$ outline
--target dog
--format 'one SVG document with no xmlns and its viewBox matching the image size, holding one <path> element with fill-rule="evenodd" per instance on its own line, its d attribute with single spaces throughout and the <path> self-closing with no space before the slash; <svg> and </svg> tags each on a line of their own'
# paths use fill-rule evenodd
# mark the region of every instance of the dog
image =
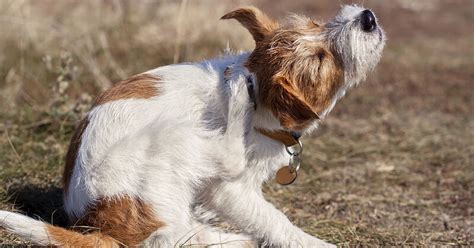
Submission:
<svg viewBox="0 0 474 248">
<path fill-rule="evenodd" d="M 289 23 L 281 24 L 254 7 L 243 7 L 226 14 L 221 19 L 235 19 L 251 33 L 256 45 L 254 51 L 231 54 L 198 63 L 186 63 L 163 66 L 132 77 L 117 84 L 99 96 L 73 135 L 67 154 L 63 180 L 64 186 L 64 207 L 72 226 L 88 226 L 88 230 L 65 229 L 48 224 L 17 213 L 0 211 L 0 225 L 8 231 L 39 245 L 100 247 L 139 246 L 173 247 L 194 244 L 221 245 L 225 247 L 330 247 L 334 246 L 304 232 L 292 224 L 285 215 L 264 199 L 261 189 L 262 184 L 275 177 L 280 184 L 289 184 L 295 181 L 300 164 L 301 143 L 300 136 L 312 132 L 333 108 L 336 102 L 351 88 L 364 80 L 380 59 L 385 43 L 385 35 L 372 11 L 355 5 L 345 5 L 333 19 L 323 24 L 303 16 L 291 16 Z M 226 233 L 208 223 L 216 217 L 241 229 L 241 233 Z"/>
</svg>

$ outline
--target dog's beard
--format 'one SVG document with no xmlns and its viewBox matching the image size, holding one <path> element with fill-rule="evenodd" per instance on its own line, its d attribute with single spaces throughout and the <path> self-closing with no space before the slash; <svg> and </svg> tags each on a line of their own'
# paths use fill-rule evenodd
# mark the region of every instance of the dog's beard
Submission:
<svg viewBox="0 0 474 248">
<path fill-rule="evenodd" d="M 359 13 L 364 9 L 356 6 L 350 6 L 348 10 L 344 10 L 326 25 L 326 29 L 324 33 L 324 37 L 331 48 L 340 59 L 344 66 L 345 76 L 345 80 L 349 87 L 355 85 L 364 80 L 369 72 L 373 70 L 379 61 L 385 44 L 385 36 L 383 31 L 379 26 L 375 31 L 368 33 L 362 30 L 358 19 L 353 17 L 354 13 Z"/>
</svg>

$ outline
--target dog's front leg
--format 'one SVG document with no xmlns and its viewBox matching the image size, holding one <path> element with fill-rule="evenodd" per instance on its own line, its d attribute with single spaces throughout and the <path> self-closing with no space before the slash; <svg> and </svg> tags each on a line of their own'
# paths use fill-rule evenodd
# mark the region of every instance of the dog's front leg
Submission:
<svg viewBox="0 0 474 248">
<path fill-rule="evenodd" d="M 244 76 L 240 76 L 228 82 L 229 90 L 228 96 L 229 98 L 228 104 L 227 125 L 226 130 L 221 140 L 220 144 L 221 152 L 220 151 L 222 165 L 224 169 L 224 177 L 233 178 L 243 172 L 247 162 L 246 158 L 245 135 L 252 114 L 254 110 L 254 102 L 250 99 L 247 87 L 248 80 Z"/>
<path fill-rule="evenodd" d="M 301 247 L 305 248 L 310 247 L 336 247 L 332 245 L 303 232 L 302 230 L 292 224 L 285 215 L 264 199 L 262 192 L 249 182 L 245 183 L 241 181 L 223 182 L 214 186 L 213 190 L 207 194 L 208 207 L 213 209 L 230 222 L 236 225 L 247 233 L 253 235 L 255 239 L 263 240 L 264 244 L 273 247 Z"/>
</svg>

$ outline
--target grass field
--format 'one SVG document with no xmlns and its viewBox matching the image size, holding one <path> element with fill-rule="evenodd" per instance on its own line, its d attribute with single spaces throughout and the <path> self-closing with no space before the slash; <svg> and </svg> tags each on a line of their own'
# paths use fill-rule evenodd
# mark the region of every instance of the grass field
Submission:
<svg viewBox="0 0 474 248">
<path fill-rule="evenodd" d="M 470 0 L 443 1 L 439 0 L 397 0 L 373 1 L 365 0 L 364 5 L 373 9 L 378 16 L 389 38 L 382 60 L 376 71 L 361 85 L 340 102 L 320 130 L 312 136 L 303 138 L 305 145 L 303 171 L 295 184 L 287 187 L 270 184 L 265 186 L 266 196 L 307 232 L 339 245 L 432 245 L 437 244 L 474 245 L 474 35 L 472 27 L 474 20 L 474 3 Z M 158 66 L 181 61 L 194 61 L 218 55 L 228 45 L 234 49 L 252 49 L 252 38 L 235 22 L 217 20 L 227 11 L 244 3 L 252 3 L 282 21 L 286 12 L 304 13 L 318 19 L 327 19 L 335 13 L 342 2 L 326 0 L 276 1 L 211 1 L 129 1 L 40 1 L 0 0 L 0 50 L 0 209 L 20 211 L 58 225 L 65 225 L 65 218 L 61 208 L 60 178 L 67 144 L 77 120 L 88 108 L 94 96 L 117 80 Z M 26 245 L 23 241 L 0 231 L 0 245 Z"/>
</svg>

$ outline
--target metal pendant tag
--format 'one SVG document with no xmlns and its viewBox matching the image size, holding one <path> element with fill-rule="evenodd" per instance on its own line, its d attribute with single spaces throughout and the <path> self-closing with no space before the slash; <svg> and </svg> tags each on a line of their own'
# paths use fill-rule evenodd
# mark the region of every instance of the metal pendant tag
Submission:
<svg viewBox="0 0 474 248">
<path fill-rule="evenodd" d="M 285 166 L 278 170 L 276 174 L 276 181 L 281 185 L 287 185 L 291 184 L 296 180 L 297 176 L 297 170 L 292 170 L 289 166 Z"/>
</svg>

